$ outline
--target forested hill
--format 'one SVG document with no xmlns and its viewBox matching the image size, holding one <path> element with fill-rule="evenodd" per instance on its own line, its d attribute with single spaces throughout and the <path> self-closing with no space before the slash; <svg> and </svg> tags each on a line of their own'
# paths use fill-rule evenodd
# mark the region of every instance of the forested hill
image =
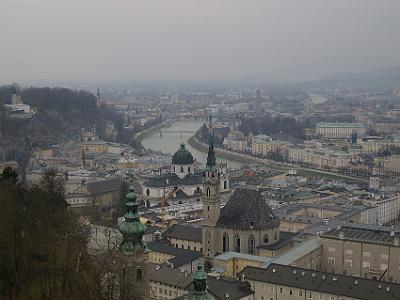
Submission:
<svg viewBox="0 0 400 300">
<path fill-rule="evenodd" d="M 100 137 L 106 140 L 117 141 L 128 143 L 130 142 L 130 138 L 135 132 L 130 133 L 123 132 L 123 116 L 117 113 L 107 106 L 103 105 L 99 107 L 96 106 L 96 99 L 94 95 L 86 91 L 79 91 L 63 88 L 42 88 L 33 87 L 20 90 L 21 97 L 23 102 L 30 105 L 35 109 L 35 113 L 31 119 L 20 119 L 9 117 L 5 114 L 0 115 L 1 119 L 4 151 L 7 160 L 16 159 L 23 166 L 25 161 L 29 156 L 29 151 L 38 147 L 45 147 L 70 138 L 78 136 L 82 125 L 91 126 L 96 125 Z M 2 109 L 4 103 L 11 103 L 11 94 L 15 93 L 15 86 L 4 86 L 0 88 L 0 109 Z M 105 125 L 108 120 L 114 122 L 118 134 L 114 139 L 105 136 Z"/>
</svg>

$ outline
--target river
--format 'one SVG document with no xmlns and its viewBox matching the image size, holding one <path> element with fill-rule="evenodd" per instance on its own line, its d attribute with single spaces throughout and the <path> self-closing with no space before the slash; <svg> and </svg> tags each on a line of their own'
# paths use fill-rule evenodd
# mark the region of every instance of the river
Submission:
<svg viewBox="0 0 400 300">
<path fill-rule="evenodd" d="M 203 125 L 204 121 L 200 120 L 185 120 L 161 127 L 144 135 L 142 142 L 143 146 L 147 149 L 150 149 L 154 151 L 160 151 L 163 153 L 167 153 L 172 154 L 178 150 L 180 143 L 185 143 L 187 148 L 192 154 L 195 159 L 204 165 L 208 154 L 197 150 L 187 144 L 187 140 Z M 230 160 L 222 159 L 217 156 L 217 161 L 227 162 L 229 168 L 236 168 L 241 167 L 242 163 Z M 161 130 L 162 134 L 160 135 Z"/>
</svg>

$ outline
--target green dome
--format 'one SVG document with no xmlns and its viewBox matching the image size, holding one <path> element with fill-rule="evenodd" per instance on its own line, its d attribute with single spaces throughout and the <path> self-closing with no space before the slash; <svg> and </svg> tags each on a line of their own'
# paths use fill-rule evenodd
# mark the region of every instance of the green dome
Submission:
<svg viewBox="0 0 400 300">
<path fill-rule="evenodd" d="M 190 165 L 194 163 L 194 160 L 192 155 L 190 151 L 186 150 L 185 146 L 186 145 L 182 143 L 179 150 L 175 152 L 172 158 L 172 164 L 179 165 Z"/>
<path fill-rule="evenodd" d="M 136 222 L 132 223 L 124 221 L 119 227 L 119 231 L 124 235 L 132 237 L 136 237 L 141 238 L 141 237 L 144 233 L 146 229 L 146 226 L 140 222 Z"/>
<path fill-rule="evenodd" d="M 207 291 L 207 287 L 206 280 L 207 276 L 203 269 L 203 265 L 198 265 L 198 267 L 194 275 L 193 287 L 193 291 L 189 294 L 184 297 L 185 300 L 216 300 L 214 296 L 213 296 Z"/>
</svg>

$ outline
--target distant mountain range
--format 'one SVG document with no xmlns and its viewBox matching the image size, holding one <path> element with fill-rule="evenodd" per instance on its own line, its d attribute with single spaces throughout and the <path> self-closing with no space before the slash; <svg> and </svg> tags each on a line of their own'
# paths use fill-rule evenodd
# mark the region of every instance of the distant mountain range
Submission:
<svg viewBox="0 0 400 300">
<path fill-rule="evenodd" d="M 324 78 L 317 83 L 324 85 L 343 85 L 350 86 L 354 89 L 368 89 L 372 90 L 400 88 L 400 66 L 395 66 L 397 67 L 383 68 L 363 73 L 348 73 L 334 74 Z"/>
</svg>

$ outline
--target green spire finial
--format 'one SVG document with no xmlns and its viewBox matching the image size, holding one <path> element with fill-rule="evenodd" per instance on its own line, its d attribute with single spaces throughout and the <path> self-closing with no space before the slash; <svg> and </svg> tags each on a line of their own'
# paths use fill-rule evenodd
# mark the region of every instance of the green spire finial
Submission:
<svg viewBox="0 0 400 300">
<path fill-rule="evenodd" d="M 147 251 L 148 249 L 146 244 L 142 240 L 143 235 L 146 229 L 145 225 L 140 222 L 139 217 L 138 211 L 137 196 L 134 190 L 134 186 L 131 186 L 126 196 L 127 204 L 126 202 L 127 211 L 124 217 L 124 221 L 119 227 L 119 231 L 123 234 L 123 239 L 120 245 L 120 250 L 126 255 L 132 255 L 140 251 Z"/>
</svg>

